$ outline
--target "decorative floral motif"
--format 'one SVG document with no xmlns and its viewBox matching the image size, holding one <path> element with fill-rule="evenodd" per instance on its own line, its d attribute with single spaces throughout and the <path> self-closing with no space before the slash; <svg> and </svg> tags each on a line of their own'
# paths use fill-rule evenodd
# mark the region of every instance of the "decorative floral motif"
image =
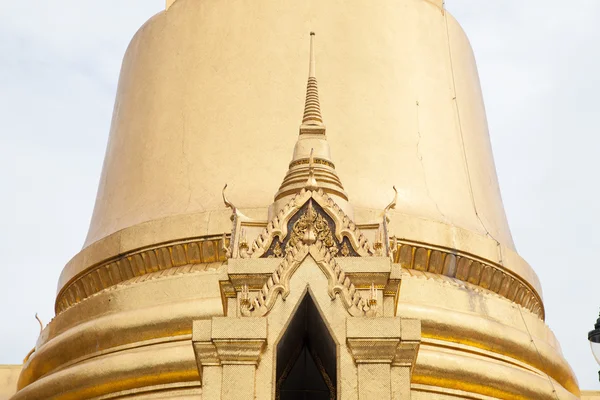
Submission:
<svg viewBox="0 0 600 400">
<path fill-rule="evenodd" d="M 311 229 L 315 236 L 316 240 L 321 242 L 328 249 L 333 248 L 337 251 L 337 245 L 328 223 L 324 217 L 319 213 L 315 211 L 311 200 L 306 211 L 302 215 L 294 224 L 292 228 L 291 236 L 286 245 L 286 253 L 291 248 L 302 242 L 309 229 Z"/>
<path fill-rule="evenodd" d="M 347 257 L 350 253 L 350 250 L 346 242 L 344 242 L 342 246 L 341 253 L 343 257 Z"/>
<path fill-rule="evenodd" d="M 278 240 L 275 244 L 273 251 L 273 256 L 276 258 L 282 258 L 283 256 L 283 252 L 279 241 Z"/>
<path fill-rule="evenodd" d="M 366 237 L 356 225 L 330 197 L 320 189 L 316 190 L 308 190 L 302 189 L 266 225 L 261 233 L 251 242 L 246 240 L 244 226 L 257 226 L 257 221 L 249 219 L 237 211 L 232 230 L 233 244 L 229 258 L 280 258 L 285 257 L 289 248 L 299 243 L 317 241 L 321 242 L 330 252 L 332 256 L 340 256 L 344 241 L 349 252 L 347 257 L 358 257 L 373 256 L 375 253 Z M 281 247 L 282 253 L 276 253 L 276 246 Z"/>
</svg>

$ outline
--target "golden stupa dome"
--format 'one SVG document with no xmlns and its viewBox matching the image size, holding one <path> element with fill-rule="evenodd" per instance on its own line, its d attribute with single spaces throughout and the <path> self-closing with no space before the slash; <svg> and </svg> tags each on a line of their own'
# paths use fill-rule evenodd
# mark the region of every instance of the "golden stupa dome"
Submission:
<svg viewBox="0 0 600 400">
<path fill-rule="evenodd" d="M 290 4 L 281 9 L 262 2 L 234 11 L 247 17 L 236 19 L 226 4 L 199 5 L 188 0 L 175 3 L 167 12 L 157 15 L 137 33 L 125 55 L 108 147 L 95 208 L 86 246 L 127 227 L 163 218 L 223 209 L 220 192 L 225 182 L 232 182 L 229 196 L 243 198 L 243 208 L 267 208 L 278 188 L 296 138 L 294 131 L 302 115 L 306 65 L 305 38 L 308 25 L 319 32 L 321 106 L 325 113 L 329 139 L 338 171 L 355 208 L 378 209 L 388 204 L 392 184 L 400 190 L 399 212 L 459 227 L 495 239 L 508 248 L 514 248 L 500 197 L 474 59 L 467 38 L 453 18 L 431 2 L 421 1 L 401 13 L 392 11 L 388 2 L 365 7 L 353 2 L 343 4 L 343 13 L 336 2 Z"/>
<path fill-rule="evenodd" d="M 439 0 L 307 1 L 293 2 L 168 0 L 167 9 L 150 19 L 134 36 L 124 57 L 105 160 L 92 219 L 83 250 L 66 265 L 59 279 L 55 319 L 42 331 L 34 352 L 25 362 L 15 400 L 34 398 L 75 399 L 142 398 L 153 390 L 192 399 L 204 390 L 193 346 L 193 326 L 233 310 L 234 297 L 258 288 L 231 284 L 227 274 L 259 252 L 281 255 L 281 248 L 259 249 L 278 228 L 294 199 L 315 197 L 315 208 L 330 206 L 339 223 L 354 239 L 355 255 L 377 256 L 396 270 L 394 301 L 385 303 L 391 315 L 420 321 L 422 342 L 410 378 L 418 398 L 504 398 L 575 399 L 580 389 L 553 333 L 545 324 L 541 287 L 535 271 L 516 253 L 500 195 L 475 60 L 465 33 Z M 306 83 L 307 34 L 318 31 L 318 47 L 311 47 L 308 87 Z M 317 92 L 314 58 L 319 58 Z M 263 384 L 273 377 L 259 371 Z"/>
<path fill-rule="evenodd" d="M 496 261 L 510 260 L 510 266 L 540 292 L 536 275 L 516 254 L 501 200 L 475 62 L 469 42 L 458 23 L 435 1 L 416 1 L 409 7 L 382 2 L 364 8 L 360 3 L 344 3 L 342 13 L 334 2 L 290 4 L 282 8 L 260 3 L 240 7 L 231 13 L 227 4 L 201 4 L 186 0 L 177 2 L 145 24 L 133 38 L 124 59 L 107 151 L 92 220 L 84 248 L 114 248 L 114 253 L 190 236 L 217 235 L 229 230 L 227 213 L 221 199 L 221 188 L 229 182 L 229 195 L 241 209 L 259 213 L 272 203 L 288 166 L 303 108 L 303 90 L 306 64 L 305 33 L 311 28 L 319 33 L 321 107 L 324 111 L 335 168 L 357 216 L 369 215 L 389 203 L 392 185 L 399 189 L 395 235 L 418 240 L 435 232 L 441 245 L 468 250 L 474 240 Z M 90 265 L 76 257 L 65 270 L 60 284 L 64 284 Z"/>
</svg>

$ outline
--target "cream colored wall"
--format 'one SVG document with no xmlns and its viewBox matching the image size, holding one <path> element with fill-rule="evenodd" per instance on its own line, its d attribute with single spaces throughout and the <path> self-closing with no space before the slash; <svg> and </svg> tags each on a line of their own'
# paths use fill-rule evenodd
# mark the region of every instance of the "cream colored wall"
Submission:
<svg viewBox="0 0 600 400">
<path fill-rule="evenodd" d="M 16 391 L 18 378 L 21 371 L 22 367 L 21 365 L 0 365 L 0 400 L 8 400 Z"/>
<path fill-rule="evenodd" d="M 581 400 L 600 400 L 600 391 L 582 391 L 581 394 Z"/>
</svg>

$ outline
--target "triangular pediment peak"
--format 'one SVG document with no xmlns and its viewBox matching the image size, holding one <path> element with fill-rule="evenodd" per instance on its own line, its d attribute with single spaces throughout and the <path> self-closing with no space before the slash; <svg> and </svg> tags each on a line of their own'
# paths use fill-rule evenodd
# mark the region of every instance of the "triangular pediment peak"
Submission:
<svg viewBox="0 0 600 400">
<path fill-rule="evenodd" d="M 382 211 L 380 219 L 360 224 L 355 222 L 332 197 L 321 188 L 308 189 L 304 188 L 299 191 L 280 209 L 276 216 L 267 221 L 248 218 L 223 195 L 224 202 L 232 211 L 231 219 L 233 223 L 229 245 L 225 250 L 228 258 L 283 258 L 291 246 L 298 242 L 304 242 L 309 245 L 320 240 L 335 257 L 393 257 L 394 239 L 389 233 L 389 211 L 395 207 L 397 199 L 397 192 L 394 187 L 395 199 Z"/>
<path fill-rule="evenodd" d="M 288 172 L 268 211 L 267 221 L 258 221 L 246 217 L 223 195 L 224 204 L 232 210 L 233 225 L 230 244 L 225 250 L 228 258 L 259 258 L 268 257 L 283 258 L 296 242 L 301 241 L 309 245 L 319 240 L 336 257 L 349 257 L 392 256 L 387 227 L 387 207 L 380 220 L 360 225 L 355 222 L 353 207 L 335 171 L 326 137 L 318 97 L 315 71 L 314 48 L 314 34 L 311 35 L 309 78 L 307 89 L 307 101 L 300 131 Z"/>
<path fill-rule="evenodd" d="M 244 217 L 234 218 L 230 254 L 231 258 L 261 258 L 268 257 L 283 258 L 290 247 L 297 242 L 302 241 L 309 245 L 317 241 L 321 241 L 335 257 L 365 257 L 385 255 L 383 231 L 383 221 L 364 225 L 368 233 L 363 233 L 359 225 L 354 222 L 330 196 L 321 189 L 309 190 L 302 189 L 268 222 L 255 221 Z M 248 241 L 249 236 L 254 236 L 253 241 Z"/>
</svg>

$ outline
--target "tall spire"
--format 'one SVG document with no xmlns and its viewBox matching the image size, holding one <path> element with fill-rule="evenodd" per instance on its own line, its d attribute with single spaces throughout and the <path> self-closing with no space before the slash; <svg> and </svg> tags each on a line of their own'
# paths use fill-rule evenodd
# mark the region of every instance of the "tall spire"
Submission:
<svg viewBox="0 0 600 400">
<path fill-rule="evenodd" d="M 276 195 L 272 211 L 276 213 L 278 208 L 285 205 L 290 198 L 303 189 L 313 190 L 321 189 L 334 198 L 337 203 L 348 215 L 353 215 L 352 210 L 342 184 L 335 170 L 335 166 L 332 160 L 321 113 L 317 86 L 315 62 L 314 40 L 315 34 L 311 31 L 310 38 L 310 51 L 309 74 L 307 87 L 305 108 L 299 135 L 288 171 Z"/>
<path fill-rule="evenodd" d="M 305 107 L 300 133 L 325 133 L 320 107 L 316 74 L 316 65 L 314 47 L 315 32 L 310 32 L 310 50 L 309 73 L 306 95 Z"/>
<path fill-rule="evenodd" d="M 309 67 L 309 78 L 316 78 L 316 64 L 314 50 L 314 40 L 315 34 L 314 32 L 310 32 L 310 46 Z"/>
</svg>

